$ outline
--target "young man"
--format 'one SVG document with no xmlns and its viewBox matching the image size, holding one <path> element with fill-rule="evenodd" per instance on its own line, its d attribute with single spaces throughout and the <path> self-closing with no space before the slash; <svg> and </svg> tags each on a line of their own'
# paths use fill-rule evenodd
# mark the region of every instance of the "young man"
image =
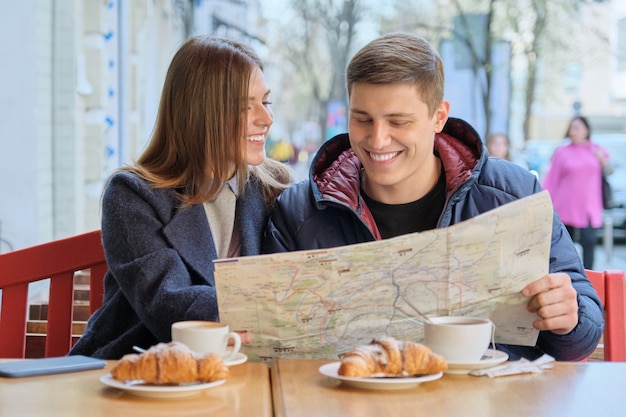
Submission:
<svg viewBox="0 0 626 417">
<path fill-rule="evenodd" d="M 336 136 L 323 145 L 313 161 L 310 180 L 296 185 L 284 192 L 278 200 L 265 234 L 263 251 L 267 253 L 333 247 L 388 238 L 403 234 L 450 226 L 507 203 L 541 191 L 535 176 L 511 162 L 488 157 L 482 141 L 473 128 L 462 120 L 448 118 L 450 104 L 443 99 L 444 73 L 441 58 L 426 40 L 410 34 L 392 33 L 370 42 L 353 57 L 347 69 L 347 85 L 349 97 L 349 133 Z M 521 293 L 529 297 L 528 310 L 539 315 L 534 325 L 540 332 L 537 347 L 497 346 L 515 359 L 521 357 L 534 358 L 544 351 L 559 360 L 580 360 L 592 353 L 603 331 L 603 312 L 596 293 L 584 274 L 582 263 L 566 230 L 555 213 L 552 234 L 549 274 L 527 285 Z"/>
</svg>

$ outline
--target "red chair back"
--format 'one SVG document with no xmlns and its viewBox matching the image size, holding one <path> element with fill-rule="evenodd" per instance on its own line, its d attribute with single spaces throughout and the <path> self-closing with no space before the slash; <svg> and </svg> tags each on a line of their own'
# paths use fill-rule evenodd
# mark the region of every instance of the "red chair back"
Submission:
<svg viewBox="0 0 626 417">
<path fill-rule="evenodd" d="M 30 283 L 50 278 L 47 327 L 45 346 L 45 357 L 62 356 L 68 353 L 72 345 L 72 335 L 74 292 L 74 274 L 78 271 L 90 269 L 90 315 L 103 304 L 104 285 L 103 279 L 107 269 L 101 238 L 100 230 L 94 231 L 11 252 L 0 254 L 0 288 L 2 292 L 2 303 L 0 307 L 0 358 L 24 358 L 26 351 L 26 334 L 28 303 L 28 289 Z"/>
<path fill-rule="evenodd" d="M 622 362 L 626 361 L 626 280 L 624 271 L 615 270 L 601 271 L 586 270 L 586 274 L 596 290 L 604 306 L 605 320 L 604 343 L 604 357 L 605 361 L 618 361 Z"/>
</svg>

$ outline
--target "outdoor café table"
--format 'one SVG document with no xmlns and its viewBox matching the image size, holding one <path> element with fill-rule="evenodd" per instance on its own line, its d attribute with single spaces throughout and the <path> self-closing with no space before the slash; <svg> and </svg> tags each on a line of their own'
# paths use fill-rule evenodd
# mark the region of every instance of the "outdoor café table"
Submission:
<svg viewBox="0 0 626 417">
<path fill-rule="evenodd" d="M 103 384 L 100 380 L 114 365 L 116 361 L 107 361 L 107 366 L 103 369 L 34 377 L 14 378 L 0 378 L 0 416 L 49 417 L 68 417 L 79 416 L 83 417 L 116 416 L 145 417 L 208 416 L 272 416 L 272 407 L 269 370 L 267 364 L 250 362 L 230 367 L 230 377 L 221 385 L 212 387 L 189 396 L 173 398 L 147 398 L 130 395 L 126 392 Z"/>
<path fill-rule="evenodd" d="M 376 390 L 347 387 L 336 379 L 320 374 L 318 368 L 330 361 L 312 360 L 278 360 L 272 365 L 271 374 L 275 417 L 392 416 L 416 417 L 421 416 L 508 416 L 541 417 L 568 416 L 626 416 L 626 363 L 608 362 L 556 362 L 553 368 L 536 374 L 524 374 L 494 378 L 445 374 L 439 379 L 422 383 L 413 388 L 397 390 Z"/>
</svg>

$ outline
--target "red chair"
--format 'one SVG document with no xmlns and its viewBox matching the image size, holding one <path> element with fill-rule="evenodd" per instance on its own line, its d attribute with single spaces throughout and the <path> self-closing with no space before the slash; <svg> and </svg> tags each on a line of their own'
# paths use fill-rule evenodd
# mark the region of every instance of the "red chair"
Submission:
<svg viewBox="0 0 626 417">
<path fill-rule="evenodd" d="M 62 356 L 68 353 L 72 345 L 72 335 L 74 292 L 74 275 L 76 271 L 90 269 L 90 315 L 103 304 L 104 285 L 103 279 L 107 269 L 101 238 L 100 230 L 94 231 L 11 252 L 0 254 L 0 288 L 2 292 L 2 303 L 0 307 L 0 358 L 24 358 L 26 351 L 26 335 L 29 283 L 50 278 L 50 285 L 48 305 L 48 317 L 45 346 L 45 357 Z"/>
<path fill-rule="evenodd" d="M 586 274 L 596 290 L 604 306 L 605 319 L 604 342 L 604 357 L 605 361 L 617 361 L 622 362 L 626 361 L 626 280 L 624 272 L 616 270 L 600 271 L 586 270 Z"/>
</svg>

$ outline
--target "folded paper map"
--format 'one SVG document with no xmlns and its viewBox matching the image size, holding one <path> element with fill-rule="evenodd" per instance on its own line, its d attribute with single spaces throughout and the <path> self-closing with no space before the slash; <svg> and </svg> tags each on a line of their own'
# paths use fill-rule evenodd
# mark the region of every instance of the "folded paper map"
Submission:
<svg viewBox="0 0 626 417">
<path fill-rule="evenodd" d="M 519 293 L 524 286 L 548 273 L 553 211 L 551 200 L 546 190 L 510 203 L 453 226 L 378 241 L 326 249 L 215 260 L 215 277 L 220 318 L 234 330 L 249 332 L 251 343 L 241 347 L 251 360 L 271 361 L 277 358 L 314 358 L 335 359 L 356 346 L 369 343 L 373 337 L 389 335 L 401 340 L 421 341 L 423 337 L 423 320 L 419 312 L 429 316 L 462 315 L 490 318 L 496 325 L 495 341 L 501 343 L 534 346 L 538 335 L 532 324 L 537 317 L 526 310 L 527 299 Z"/>
</svg>

